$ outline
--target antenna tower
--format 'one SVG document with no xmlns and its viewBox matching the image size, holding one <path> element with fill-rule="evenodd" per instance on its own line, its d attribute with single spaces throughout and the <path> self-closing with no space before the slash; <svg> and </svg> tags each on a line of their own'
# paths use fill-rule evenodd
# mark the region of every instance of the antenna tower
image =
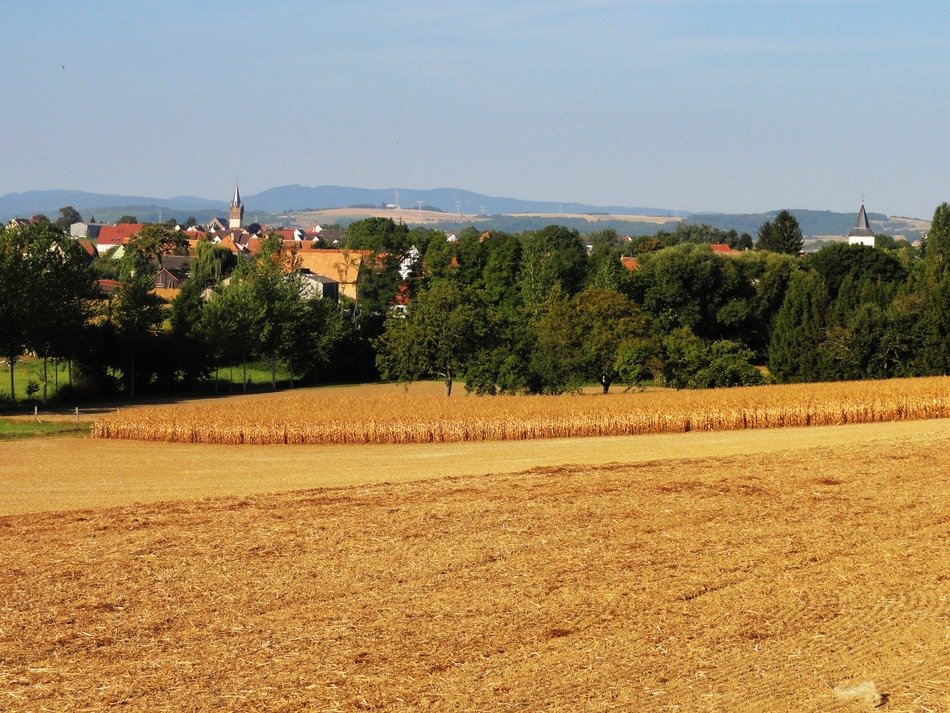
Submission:
<svg viewBox="0 0 950 713">
<path fill-rule="evenodd" d="M 397 129 L 396 142 L 395 167 L 395 179 L 394 200 L 394 204 L 397 209 L 400 208 L 399 191 L 398 187 L 399 183 L 399 132 Z"/>
</svg>

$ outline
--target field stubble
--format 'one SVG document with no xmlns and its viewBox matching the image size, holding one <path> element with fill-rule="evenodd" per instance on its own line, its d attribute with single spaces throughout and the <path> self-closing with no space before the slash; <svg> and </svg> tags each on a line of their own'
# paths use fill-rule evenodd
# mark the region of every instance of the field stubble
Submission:
<svg viewBox="0 0 950 713">
<path fill-rule="evenodd" d="M 248 444 L 427 443 L 607 436 L 849 424 L 950 417 L 950 377 L 770 386 L 691 391 L 659 391 L 631 394 L 552 396 L 515 396 L 440 398 L 430 394 L 364 391 L 357 389 L 314 389 L 256 396 L 230 402 L 226 409 L 213 400 L 175 405 L 131 408 L 98 419 L 92 432 L 95 437 L 191 443 Z"/>
<path fill-rule="evenodd" d="M 18 710 L 526 710 L 853 711 L 857 704 L 836 699 L 833 687 L 871 681 L 890 698 L 886 711 L 950 711 L 948 449 L 948 438 L 932 436 L 776 453 L 593 467 L 548 467 L 512 474 L 0 518 L 0 706 Z"/>
</svg>

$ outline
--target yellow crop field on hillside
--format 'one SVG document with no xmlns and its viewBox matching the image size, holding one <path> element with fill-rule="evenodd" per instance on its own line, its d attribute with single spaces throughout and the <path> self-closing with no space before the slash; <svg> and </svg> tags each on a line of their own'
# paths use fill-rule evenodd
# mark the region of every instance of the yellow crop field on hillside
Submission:
<svg viewBox="0 0 950 713">
<path fill-rule="evenodd" d="M 460 397 L 444 398 L 428 391 L 421 394 L 395 389 L 308 389 L 231 399 L 224 408 L 216 399 L 181 404 L 130 408 L 98 419 L 92 432 L 95 437 L 191 443 L 250 444 L 432 443 L 624 435 L 847 424 L 950 417 L 950 377 L 769 386 L 693 391 L 665 391 L 604 395 Z"/>
</svg>

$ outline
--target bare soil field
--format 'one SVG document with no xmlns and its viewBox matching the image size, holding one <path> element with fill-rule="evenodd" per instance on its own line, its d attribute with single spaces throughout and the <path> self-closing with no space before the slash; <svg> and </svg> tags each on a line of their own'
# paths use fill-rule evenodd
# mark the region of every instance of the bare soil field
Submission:
<svg viewBox="0 0 950 713">
<path fill-rule="evenodd" d="M 280 710 L 659 711 L 861 711 L 868 704 L 836 698 L 833 687 L 873 681 L 890 711 L 949 711 L 950 699 L 950 435 L 920 422 L 921 431 L 868 442 L 809 447 L 790 430 L 776 432 L 787 451 L 601 465 L 540 467 L 519 473 L 474 476 L 0 518 L 0 708 L 11 710 L 156 711 Z M 274 448 L 287 459 L 302 449 Z M 230 464 L 219 461 L 218 474 L 226 479 Z"/>
<path fill-rule="evenodd" d="M 53 437 L 0 443 L 0 515 L 61 510 L 122 506 L 162 501 L 283 492 L 296 489 L 391 483 L 456 476 L 483 475 L 573 464 L 599 465 L 676 459 L 731 456 L 783 451 L 791 447 L 802 448 L 944 439 L 950 441 L 950 418 L 937 420 L 769 430 L 536 440 L 509 442 L 471 442 L 438 444 L 270 446 L 184 444 Z"/>
<path fill-rule="evenodd" d="M 533 217 L 549 219 L 554 222 L 560 219 L 569 219 L 586 220 L 592 222 L 617 221 L 651 223 L 661 225 L 671 222 L 681 222 L 684 218 L 676 216 L 666 216 L 631 214 L 567 213 L 513 213 L 512 217 Z"/>
<path fill-rule="evenodd" d="M 327 224 L 336 223 L 342 220 L 356 220 L 374 217 L 390 218 L 395 221 L 416 224 L 428 224 L 448 221 L 467 220 L 477 225 L 478 216 L 471 214 L 464 214 L 435 211 L 418 210 L 410 208 L 391 209 L 379 208 L 336 208 L 315 211 L 297 212 L 283 215 L 291 224 L 308 229 L 317 224 Z"/>
<path fill-rule="evenodd" d="M 484 220 L 485 216 L 436 211 L 419 210 L 407 207 L 396 209 L 374 208 L 337 208 L 314 211 L 296 212 L 283 215 L 291 224 L 309 229 L 316 224 L 324 224 L 335 223 L 341 220 L 362 219 L 373 217 L 382 217 L 413 224 L 427 224 L 463 220 L 469 221 L 476 226 L 480 219 Z M 511 217 L 528 217 L 549 219 L 555 223 L 559 220 L 570 219 L 586 220 L 594 223 L 606 221 L 624 221 L 661 224 L 681 221 L 682 217 L 670 216 L 654 216 L 630 214 L 545 213 L 511 213 Z"/>
</svg>

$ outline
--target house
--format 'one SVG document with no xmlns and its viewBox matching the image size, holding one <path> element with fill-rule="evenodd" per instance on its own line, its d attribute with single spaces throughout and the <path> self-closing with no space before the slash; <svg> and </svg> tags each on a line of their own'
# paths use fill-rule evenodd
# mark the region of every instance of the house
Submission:
<svg viewBox="0 0 950 713">
<path fill-rule="evenodd" d="M 339 293 L 346 297 L 356 300 L 357 294 L 357 288 L 361 273 L 365 267 L 371 251 L 367 250 L 345 250 L 318 248 L 299 249 L 295 254 L 295 259 L 299 268 L 308 270 L 314 274 L 330 277 L 339 283 Z"/>
<path fill-rule="evenodd" d="M 131 237 L 136 234 L 142 229 L 143 225 L 138 223 L 123 223 L 125 224 L 107 225 L 101 226 L 96 243 L 97 251 L 102 255 L 117 247 L 122 248 L 126 245 Z M 115 252 L 114 257 L 119 258 L 124 251 L 124 248 Z"/>
<path fill-rule="evenodd" d="M 88 258 L 90 262 L 96 257 L 98 253 L 95 244 L 91 240 L 79 239 L 77 242 Z"/>
<path fill-rule="evenodd" d="M 874 247 L 875 243 L 875 235 L 871 229 L 864 206 L 862 202 L 857 218 L 855 226 L 848 235 L 848 245 L 862 245 Z"/>
<path fill-rule="evenodd" d="M 227 224 L 223 218 L 215 217 L 205 226 L 208 233 L 213 233 L 226 232 L 228 228 Z"/>
<path fill-rule="evenodd" d="M 302 270 L 299 274 L 301 281 L 301 287 L 300 292 L 302 297 L 307 298 L 318 298 L 331 300 L 338 303 L 339 297 L 339 282 L 323 275 L 314 274 L 308 270 Z"/>
<path fill-rule="evenodd" d="M 174 274 L 167 267 L 162 267 L 156 274 L 154 280 L 154 288 L 159 289 L 180 289 L 182 280 Z"/>
<path fill-rule="evenodd" d="M 742 251 L 737 251 L 728 245 L 720 243 L 712 243 L 708 245 L 712 252 L 719 255 L 730 256 L 737 256 L 742 254 Z"/>
<path fill-rule="evenodd" d="M 103 224 L 83 222 L 77 222 L 70 225 L 70 236 L 77 239 L 84 238 L 94 240 L 98 238 Z"/>
<path fill-rule="evenodd" d="M 409 279 L 414 269 L 421 259 L 421 255 L 415 245 L 412 245 L 401 261 L 399 267 L 399 272 L 401 277 L 404 281 Z"/>
<path fill-rule="evenodd" d="M 96 281 L 96 288 L 100 296 L 111 295 L 119 286 L 119 281 L 111 279 L 100 279 Z"/>
<path fill-rule="evenodd" d="M 627 270 L 631 271 L 635 271 L 639 268 L 639 264 L 638 259 L 633 257 L 621 256 L 620 260 L 623 267 Z"/>
</svg>

